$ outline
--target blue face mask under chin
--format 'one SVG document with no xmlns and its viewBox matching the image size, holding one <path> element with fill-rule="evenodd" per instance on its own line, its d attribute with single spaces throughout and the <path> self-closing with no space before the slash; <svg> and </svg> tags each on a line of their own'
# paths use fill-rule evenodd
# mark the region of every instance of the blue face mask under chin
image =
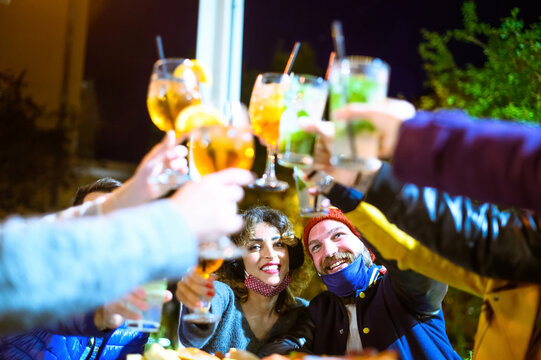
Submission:
<svg viewBox="0 0 541 360">
<path fill-rule="evenodd" d="M 345 297 L 354 294 L 357 296 L 360 292 L 365 290 L 376 277 L 382 267 L 373 265 L 369 268 L 365 266 L 363 256 L 359 256 L 351 264 L 335 273 L 320 276 L 330 292 L 340 297 Z"/>
</svg>

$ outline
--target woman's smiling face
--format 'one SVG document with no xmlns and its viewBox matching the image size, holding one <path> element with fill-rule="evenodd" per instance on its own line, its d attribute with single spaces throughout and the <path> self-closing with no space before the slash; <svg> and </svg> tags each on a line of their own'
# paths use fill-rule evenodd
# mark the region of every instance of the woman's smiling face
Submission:
<svg viewBox="0 0 541 360">
<path fill-rule="evenodd" d="M 247 273 L 255 277 L 266 284 L 273 286 L 279 285 L 284 279 L 289 271 L 289 257 L 287 245 L 282 240 L 281 235 L 277 228 L 267 223 L 259 223 L 254 226 L 251 236 L 245 246 L 249 253 L 243 257 L 244 265 Z"/>
</svg>

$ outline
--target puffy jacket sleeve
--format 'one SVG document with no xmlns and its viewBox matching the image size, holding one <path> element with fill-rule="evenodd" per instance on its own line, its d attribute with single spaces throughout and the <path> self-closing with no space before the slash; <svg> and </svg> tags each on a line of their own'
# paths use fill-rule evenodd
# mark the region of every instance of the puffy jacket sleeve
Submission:
<svg viewBox="0 0 541 360">
<path fill-rule="evenodd" d="M 94 315 L 95 311 L 93 310 L 84 314 L 60 320 L 56 325 L 47 328 L 48 331 L 55 334 L 70 336 L 99 337 L 103 337 L 111 333 L 114 330 L 103 332 L 97 329 L 94 322 Z"/>
<path fill-rule="evenodd" d="M 420 111 L 414 118 L 407 121 L 402 125 L 398 142 L 394 156 L 394 172 L 402 180 L 424 186 L 431 186 L 453 194 L 459 194 L 483 201 L 541 211 L 541 134 L 541 127 L 498 121 L 478 120 L 472 121 L 464 111 L 446 111 L 432 112 Z"/>
<path fill-rule="evenodd" d="M 376 178 L 364 200 L 377 207 L 389 221 L 435 252 L 470 271 L 486 276 L 509 280 L 541 282 L 541 234 L 539 230 L 541 223 L 539 218 L 524 211 L 500 211 L 496 206 L 489 204 L 479 204 L 465 197 L 453 196 L 430 187 L 420 187 L 410 184 L 402 184 L 394 178 L 388 166 L 384 166 Z"/>
</svg>

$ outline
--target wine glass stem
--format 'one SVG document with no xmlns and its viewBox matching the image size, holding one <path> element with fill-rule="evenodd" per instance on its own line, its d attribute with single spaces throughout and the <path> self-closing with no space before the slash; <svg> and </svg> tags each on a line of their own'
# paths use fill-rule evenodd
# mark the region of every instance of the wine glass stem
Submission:
<svg viewBox="0 0 541 360">
<path fill-rule="evenodd" d="M 275 169 L 275 156 L 276 151 L 275 147 L 271 145 L 267 145 L 267 156 L 265 172 L 262 177 L 268 181 L 272 181 L 278 179 L 276 178 Z"/>
</svg>

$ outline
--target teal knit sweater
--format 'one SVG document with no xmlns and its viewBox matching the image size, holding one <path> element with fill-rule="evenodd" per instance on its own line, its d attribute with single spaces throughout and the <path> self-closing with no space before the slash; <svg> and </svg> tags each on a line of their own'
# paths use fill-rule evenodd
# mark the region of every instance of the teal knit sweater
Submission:
<svg viewBox="0 0 541 360">
<path fill-rule="evenodd" d="M 278 319 L 267 335 L 266 339 L 258 340 L 251 329 L 242 310 L 240 303 L 229 286 L 219 281 L 214 282 L 216 293 L 211 302 L 211 312 L 222 317 L 217 323 L 208 325 L 198 325 L 183 321 L 183 316 L 186 312 L 186 307 L 181 307 L 179 326 L 179 340 L 185 347 L 195 347 L 211 353 L 221 351 L 224 355 L 231 348 L 246 350 L 256 354 L 261 347 L 267 340 L 288 332 L 306 310 L 308 303 L 305 299 L 298 298 L 294 307 Z"/>
</svg>

